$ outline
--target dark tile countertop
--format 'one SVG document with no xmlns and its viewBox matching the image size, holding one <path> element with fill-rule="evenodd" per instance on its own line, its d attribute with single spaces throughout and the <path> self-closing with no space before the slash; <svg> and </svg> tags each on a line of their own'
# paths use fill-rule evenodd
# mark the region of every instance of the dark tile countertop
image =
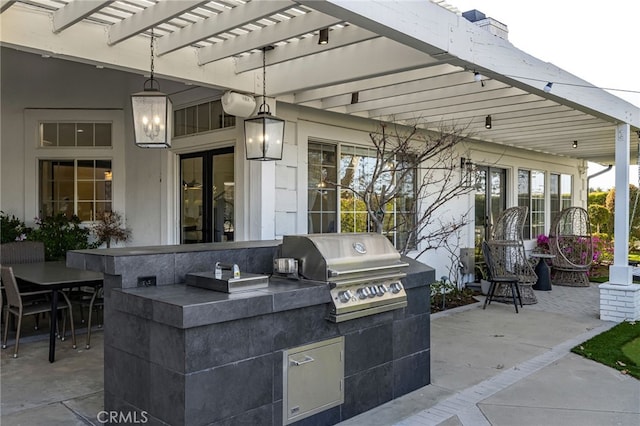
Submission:
<svg viewBox="0 0 640 426">
<path fill-rule="evenodd" d="M 114 289 L 111 294 L 113 306 L 118 310 L 178 328 L 189 328 L 305 307 L 330 303 L 330 294 L 328 290 L 328 284 L 293 280 L 272 276 L 268 287 L 260 289 L 238 292 L 230 294 L 181 284 L 127 289 Z"/>
</svg>

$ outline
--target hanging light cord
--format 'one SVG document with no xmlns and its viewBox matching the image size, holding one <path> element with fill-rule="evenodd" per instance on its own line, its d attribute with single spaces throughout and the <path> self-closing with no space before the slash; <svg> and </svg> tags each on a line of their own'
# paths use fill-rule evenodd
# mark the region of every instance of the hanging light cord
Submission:
<svg viewBox="0 0 640 426">
<path fill-rule="evenodd" d="M 155 38 L 153 29 L 151 29 L 150 53 L 150 79 L 146 80 L 144 86 L 144 90 L 154 91 L 155 90 L 159 90 L 159 86 L 158 82 L 154 79 L 154 52 Z"/>
<path fill-rule="evenodd" d="M 263 102 L 260 109 L 260 112 L 265 113 L 270 113 L 270 109 L 267 103 L 266 98 L 266 52 L 267 48 L 265 46 L 263 49 Z"/>
<path fill-rule="evenodd" d="M 151 61 L 150 68 L 150 79 L 154 81 L 154 31 L 152 28 L 151 30 L 150 52 Z"/>
</svg>

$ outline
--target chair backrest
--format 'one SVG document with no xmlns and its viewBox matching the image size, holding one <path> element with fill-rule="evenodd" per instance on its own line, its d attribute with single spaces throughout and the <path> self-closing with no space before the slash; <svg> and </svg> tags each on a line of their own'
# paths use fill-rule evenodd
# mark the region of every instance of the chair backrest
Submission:
<svg viewBox="0 0 640 426">
<path fill-rule="evenodd" d="M 28 263 L 45 262 L 45 247 L 43 242 L 39 241 L 18 241 L 8 243 L 0 244 L 0 262 L 3 264 L 15 264 Z"/>
<path fill-rule="evenodd" d="M 521 262 L 519 258 L 514 258 L 513 254 L 518 252 L 517 247 L 507 244 L 502 241 L 491 240 L 489 241 L 483 241 L 482 246 L 483 255 L 489 272 L 490 279 L 513 278 L 520 281 L 520 266 Z"/>
<path fill-rule="evenodd" d="M 490 241 L 490 248 L 493 255 L 495 267 L 500 275 L 517 275 L 519 283 L 535 283 L 538 277 L 527 259 L 523 239 L 523 230 L 529 208 L 525 206 L 519 206 L 506 209 L 502 212 L 496 221 L 492 231 L 492 238 Z"/>
<path fill-rule="evenodd" d="M 20 296 L 18 286 L 12 268 L 3 265 L 0 269 L 0 274 L 7 298 L 7 305 L 12 307 L 16 307 L 18 308 L 22 306 L 22 300 Z"/>
<path fill-rule="evenodd" d="M 528 207 L 524 206 L 506 208 L 499 216 L 492 230 L 492 239 L 497 240 L 513 240 L 522 241 L 523 228 L 527 215 Z"/>
<path fill-rule="evenodd" d="M 549 245 L 550 253 L 556 256 L 552 260 L 553 265 L 560 267 L 566 267 L 585 268 L 591 265 L 593 258 L 593 246 L 591 230 L 589 218 L 587 210 L 580 207 L 570 207 L 561 211 L 554 219 L 551 226 L 549 238 Z"/>
</svg>

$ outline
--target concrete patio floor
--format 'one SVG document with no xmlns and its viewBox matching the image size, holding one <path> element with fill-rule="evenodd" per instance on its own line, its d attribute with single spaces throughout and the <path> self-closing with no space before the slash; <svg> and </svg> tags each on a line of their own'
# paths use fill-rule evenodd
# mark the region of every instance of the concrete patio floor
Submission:
<svg viewBox="0 0 640 426">
<path fill-rule="evenodd" d="M 553 287 L 551 292 L 535 291 L 539 304 L 524 306 L 517 315 L 512 305 L 493 303 L 482 311 L 480 303 L 432 315 L 431 346 L 432 384 L 346 421 L 341 426 L 436 425 L 609 425 L 636 426 L 640 424 L 640 381 L 569 352 L 570 348 L 616 324 L 598 320 L 598 287 L 594 283 L 588 288 Z M 103 408 L 103 336 L 101 331 L 93 332 L 91 350 L 84 349 L 84 335 L 80 329 L 77 349 L 72 349 L 70 340 L 58 342 L 55 363 L 47 363 L 48 340 L 32 335 L 21 340 L 19 359 L 12 359 L 11 345 L 1 353 L 1 425 L 100 425 L 97 416 Z"/>
</svg>

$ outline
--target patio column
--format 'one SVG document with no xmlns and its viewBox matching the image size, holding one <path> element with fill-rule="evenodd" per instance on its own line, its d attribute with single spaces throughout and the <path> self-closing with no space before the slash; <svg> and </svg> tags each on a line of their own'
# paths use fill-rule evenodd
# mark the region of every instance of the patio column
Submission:
<svg viewBox="0 0 640 426">
<path fill-rule="evenodd" d="M 618 125 L 616 129 L 615 162 L 616 167 L 615 182 L 616 191 L 615 196 L 615 207 L 614 228 L 615 232 L 614 251 L 614 262 L 609 271 L 609 282 L 600 285 L 600 319 L 619 322 L 627 320 L 635 320 L 640 319 L 640 285 L 632 284 L 632 268 L 628 265 L 629 221 L 630 214 L 629 203 L 629 174 L 630 154 L 630 127 L 628 123 Z"/>
<path fill-rule="evenodd" d="M 249 176 L 248 183 L 249 201 L 248 205 L 249 221 L 249 227 L 248 240 L 271 240 L 275 239 L 275 228 L 276 190 L 275 186 L 276 178 L 276 168 L 275 161 L 253 161 L 245 160 L 248 165 Z M 272 114 L 276 114 L 275 108 L 276 104 L 274 98 L 267 98 L 267 102 Z M 257 104 L 262 104 L 262 97 L 256 97 Z"/>
</svg>

